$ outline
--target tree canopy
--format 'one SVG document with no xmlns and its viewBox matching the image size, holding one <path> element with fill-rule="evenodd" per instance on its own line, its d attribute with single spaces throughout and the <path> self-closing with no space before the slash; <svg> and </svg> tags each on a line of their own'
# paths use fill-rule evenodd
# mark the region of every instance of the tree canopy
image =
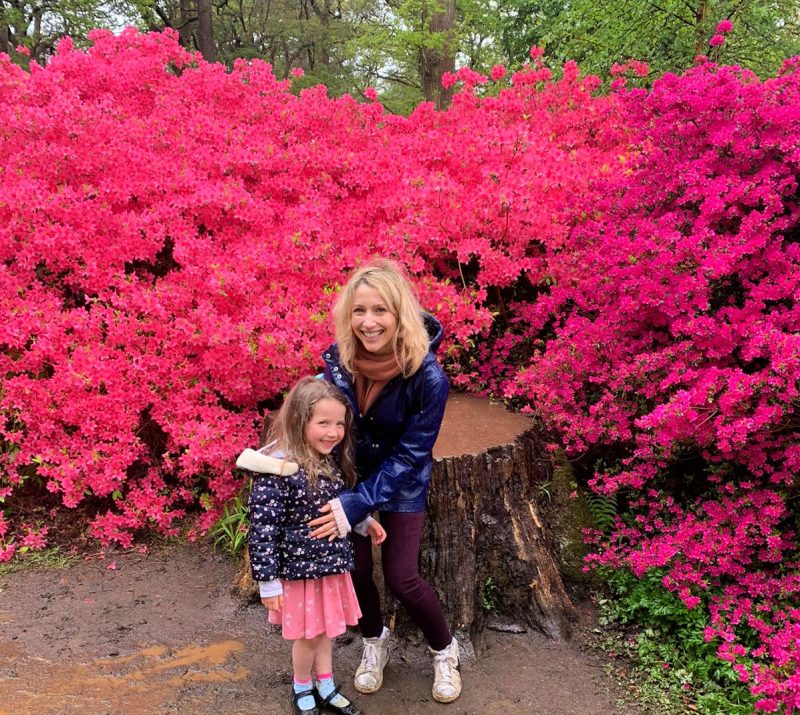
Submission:
<svg viewBox="0 0 800 715">
<path fill-rule="evenodd" d="M 119 29 L 127 23 L 147 30 L 176 29 L 184 46 L 231 65 L 238 58 L 270 61 L 277 76 L 285 79 L 295 69 L 305 74 L 294 88 L 324 84 L 333 97 L 346 93 L 361 96 L 365 89 L 373 86 L 391 112 L 406 114 L 426 98 L 444 107 L 452 93 L 439 85 L 440 76 L 462 65 L 487 75 L 495 64 L 518 65 L 527 60 L 529 48 L 535 44 L 545 48 L 545 58 L 555 66 L 574 58 L 584 71 L 605 75 L 613 64 L 635 59 L 649 63 L 651 80 L 667 71 L 680 71 L 692 65 L 696 56 L 711 53 L 714 59 L 747 67 L 763 77 L 775 72 L 784 58 L 800 53 L 800 21 L 795 0 L 619 0 L 615 1 L 573 0 L 568 3 L 555 0 L 276 0 L 267 3 L 257 0 L 53 0 L 0 0 L 0 47 L 23 65 L 30 60 L 13 49 L 19 45 L 34 61 L 45 62 L 59 38 L 69 35 L 82 47 L 92 26 Z M 730 20 L 735 25 L 724 46 L 708 46 L 719 21 Z"/>
</svg>

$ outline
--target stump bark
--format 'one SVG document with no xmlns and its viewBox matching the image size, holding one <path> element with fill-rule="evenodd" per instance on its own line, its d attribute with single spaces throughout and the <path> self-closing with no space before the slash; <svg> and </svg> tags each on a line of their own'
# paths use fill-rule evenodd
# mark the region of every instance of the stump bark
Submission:
<svg viewBox="0 0 800 715">
<path fill-rule="evenodd" d="M 420 572 L 437 591 L 451 628 L 474 641 L 480 638 L 489 617 L 500 616 L 526 622 L 556 641 L 568 638 L 575 610 L 567 594 L 537 506 L 538 488 L 549 480 L 553 465 L 534 429 L 531 419 L 508 411 L 484 398 L 458 394 L 450 396 L 439 438 L 434 448 L 434 461 L 420 561 Z M 401 627 L 404 619 L 390 594 L 386 594 L 387 611 L 396 613 Z"/>
</svg>

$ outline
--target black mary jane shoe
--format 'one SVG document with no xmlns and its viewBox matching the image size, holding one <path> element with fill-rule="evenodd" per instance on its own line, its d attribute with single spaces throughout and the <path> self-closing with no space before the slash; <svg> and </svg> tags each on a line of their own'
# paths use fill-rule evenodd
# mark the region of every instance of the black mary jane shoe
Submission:
<svg viewBox="0 0 800 715">
<path fill-rule="evenodd" d="M 342 696 L 349 700 L 349 704 L 345 706 L 341 707 L 332 704 L 331 702 L 336 696 L 340 694 L 340 686 L 335 685 L 334 689 L 328 697 L 324 698 L 315 690 L 316 703 L 318 707 L 329 712 L 336 713 L 340 715 L 363 715 L 358 708 L 347 696 Z"/>
<path fill-rule="evenodd" d="M 310 688 L 296 693 L 292 687 L 291 693 L 294 715 L 320 715 L 320 713 L 316 706 L 307 710 L 301 709 L 298 704 L 301 699 L 309 696 L 313 698 L 316 704 L 319 696 L 315 689 Z"/>
</svg>

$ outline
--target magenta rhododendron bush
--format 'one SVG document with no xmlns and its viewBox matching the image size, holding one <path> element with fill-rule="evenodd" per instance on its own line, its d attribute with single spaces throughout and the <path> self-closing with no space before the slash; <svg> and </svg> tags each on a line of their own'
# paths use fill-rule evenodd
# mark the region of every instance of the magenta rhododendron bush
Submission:
<svg viewBox="0 0 800 715">
<path fill-rule="evenodd" d="M 702 64 L 680 77 L 667 75 L 648 93 L 634 89 L 620 99 L 638 146 L 630 173 L 615 177 L 591 218 L 575 228 L 547 296 L 516 307 L 516 325 L 495 346 L 485 374 L 526 345 L 533 347 L 527 367 L 490 381 L 494 388 L 529 403 L 562 437 L 574 456 L 589 451 L 604 457 L 591 482 L 596 492 L 616 497 L 631 510 L 609 538 L 596 535 L 597 562 L 642 573 L 656 568 L 665 570 L 664 586 L 678 594 L 690 608 L 707 603 L 711 615 L 706 637 L 719 639 L 721 657 L 730 661 L 758 698 L 757 709 L 767 712 L 795 712 L 800 706 L 800 561 L 797 543 L 800 456 L 798 379 L 800 375 L 800 75 L 789 61 L 780 76 L 763 82 L 743 70 Z"/>
<path fill-rule="evenodd" d="M 572 62 L 554 82 L 534 47 L 532 63 L 510 77 L 499 65 L 490 73 L 505 89 L 482 97 L 488 79 L 465 68 L 442 79 L 462 86 L 446 113 L 423 104 L 408 118 L 387 115 L 370 90 L 366 102 L 328 98 L 323 87 L 293 95 L 264 62 L 237 63 L 231 72 L 184 52 L 172 34 L 144 35 L 129 31 L 118 37 L 98 32 L 86 54 L 65 41 L 50 64 L 24 72 L 0 55 L 0 369 L 0 499 L 0 561 L 47 543 L 47 525 L 18 519 L 14 499 L 47 488 L 67 507 L 92 515 L 91 530 L 101 542 L 129 545 L 138 529 L 172 533 L 186 513 L 199 514 L 195 529 L 204 530 L 241 485 L 231 467 L 236 453 L 258 441 L 262 414 L 297 376 L 319 370 L 319 354 L 332 338 L 329 310 L 348 271 L 373 256 L 393 257 L 407 266 L 426 306 L 444 322 L 448 338 L 441 353 L 457 385 L 503 396 L 533 411 L 573 455 L 599 459 L 591 488 L 619 499 L 620 517 L 613 535 L 594 535 L 596 562 L 642 574 L 656 568 L 688 607 L 709 609 L 708 632 L 757 698 L 759 711 L 788 713 L 800 706 L 800 571 L 796 536 L 800 445 L 797 438 L 800 364 L 800 206 L 800 76 L 790 62 L 779 77 L 763 81 L 741 70 L 702 63 L 681 77 L 665 76 L 650 90 L 624 90 L 625 74 L 647 71 L 638 62 L 614 69 L 616 94 L 598 96 L 599 79 L 581 76 Z"/>
</svg>

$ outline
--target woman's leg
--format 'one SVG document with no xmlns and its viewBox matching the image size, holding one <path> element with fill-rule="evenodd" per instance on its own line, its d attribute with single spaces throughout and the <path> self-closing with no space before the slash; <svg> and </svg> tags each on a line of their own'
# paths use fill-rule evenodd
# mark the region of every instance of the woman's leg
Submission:
<svg viewBox="0 0 800 715">
<path fill-rule="evenodd" d="M 387 533 L 387 538 L 382 547 L 382 564 L 386 585 L 404 606 L 414 622 L 422 631 L 431 648 L 436 651 L 446 648 L 453 640 L 439 600 L 432 588 L 419 574 L 418 568 L 419 554 L 424 518 L 424 512 L 381 512 L 380 521 Z"/>
<path fill-rule="evenodd" d="M 382 562 L 386 585 L 403 604 L 414 622 L 420 627 L 429 644 L 429 649 L 434 657 L 434 678 L 432 694 L 436 701 L 446 703 L 456 700 L 460 695 L 462 686 L 461 682 L 458 644 L 451 634 L 438 598 L 428 583 L 422 579 L 418 572 L 419 551 L 424 520 L 424 513 L 381 512 L 381 523 L 388 534 L 382 548 Z"/>
<path fill-rule="evenodd" d="M 352 574 L 353 583 L 362 613 L 358 626 L 363 637 L 368 638 L 380 637 L 383 630 L 383 619 L 379 593 L 373 579 L 373 569 L 372 546 L 370 539 L 353 533 L 352 538 L 354 552 L 355 568 Z"/>
<path fill-rule="evenodd" d="M 358 624 L 363 637 L 363 647 L 362 658 L 354 677 L 354 686 L 359 692 L 369 694 L 377 691 L 382 686 L 383 670 L 389 658 L 389 643 L 388 630 L 384 627 L 379 594 L 373 579 L 373 569 L 372 546 L 370 539 L 354 533 L 352 537 L 354 550 L 355 566 L 352 577 L 362 614 Z"/>
</svg>

